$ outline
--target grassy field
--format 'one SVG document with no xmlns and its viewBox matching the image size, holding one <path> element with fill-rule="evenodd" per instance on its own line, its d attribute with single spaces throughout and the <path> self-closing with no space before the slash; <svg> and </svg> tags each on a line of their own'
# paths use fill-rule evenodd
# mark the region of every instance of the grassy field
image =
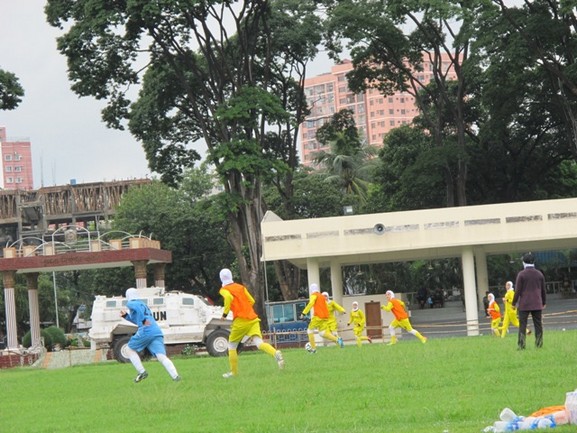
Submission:
<svg viewBox="0 0 577 433">
<path fill-rule="evenodd" d="M 135 372 L 130 364 L 109 363 L 53 370 L 22 368 L 1 371 L 0 433 L 106 432 L 301 433 L 366 433 L 379 432 L 402 433 L 477 433 L 497 420 L 502 409 L 508 407 L 520 415 L 528 415 L 544 407 L 565 404 L 565 393 L 577 389 L 577 331 L 546 332 L 544 348 L 535 350 L 533 336 L 529 337 L 527 351 L 516 351 L 516 335 L 501 339 L 488 336 L 434 339 L 423 345 L 411 336 L 405 337 L 395 346 L 373 345 L 320 348 L 316 355 L 311 355 L 300 349 L 285 350 L 286 369 L 279 371 L 272 357 L 259 352 L 242 353 L 240 357 L 240 376 L 233 379 L 223 379 L 220 375 L 228 370 L 227 359 L 205 357 L 173 358 L 182 378 L 182 382 L 172 382 L 159 363 L 152 361 L 145 364 L 150 376 L 138 385 L 132 382 Z M 575 431 L 575 425 L 555 428 L 558 433 Z"/>
</svg>

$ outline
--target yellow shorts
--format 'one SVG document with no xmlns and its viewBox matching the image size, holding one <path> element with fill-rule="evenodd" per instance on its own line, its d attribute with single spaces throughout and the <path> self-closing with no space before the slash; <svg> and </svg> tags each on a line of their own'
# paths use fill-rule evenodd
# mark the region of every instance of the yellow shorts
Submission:
<svg viewBox="0 0 577 433">
<path fill-rule="evenodd" d="M 497 329 L 499 326 L 501 320 L 500 316 L 499 318 L 493 319 L 491 321 L 491 328 L 493 329 Z"/>
<path fill-rule="evenodd" d="M 257 318 L 250 320 L 245 319 L 241 318 L 235 318 L 232 324 L 229 338 L 229 342 L 233 342 L 236 343 L 241 341 L 244 336 L 248 336 L 250 337 L 257 336 L 262 338 L 262 335 L 260 325 L 260 320 L 257 316 Z"/>
<path fill-rule="evenodd" d="M 401 328 L 409 332 L 413 330 L 412 326 L 408 318 L 400 320 L 395 320 L 391 322 L 390 326 L 397 328 Z"/>
<path fill-rule="evenodd" d="M 353 331 L 355 336 L 361 336 L 364 330 L 364 327 L 362 326 L 358 326 L 355 324 L 354 323 Z"/>
<path fill-rule="evenodd" d="M 308 330 L 313 330 L 317 329 L 320 332 L 324 331 L 328 329 L 329 321 L 328 319 L 322 319 L 314 315 L 310 322 L 308 328 Z"/>
<path fill-rule="evenodd" d="M 337 331 L 338 327 L 338 324 L 336 318 L 332 317 L 334 318 L 331 318 L 327 319 L 327 324 L 326 329 L 331 332 Z"/>
</svg>

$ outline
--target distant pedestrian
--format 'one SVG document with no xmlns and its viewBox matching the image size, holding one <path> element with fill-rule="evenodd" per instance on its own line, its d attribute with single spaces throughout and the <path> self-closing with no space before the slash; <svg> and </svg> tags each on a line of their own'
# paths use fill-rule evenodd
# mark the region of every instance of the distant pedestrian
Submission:
<svg viewBox="0 0 577 433">
<path fill-rule="evenodd" d="M 488 299 L 489 303 L 488 305 L 487 312 L 491 319 L 491 327 L 492 333 L 496 336 L 500 336 L 499 326 L 501 321 L 501 317 L 500 308 L 498 304 L 495 299 L 495 297 L 492 293 L 488 293 Z"/>
<path fill-rule="evenodd" d="M 485 317 L 490 317 L 489 313 L 488 312 L 489 303 L 488 296 L 490 292 L 486 291 L 485 294 L 485 295 L 482 299 L 484 310 Z"/>
<path fill-rule="evenodd" d="M 127 305 L 128 311 L 124 310 L 120 313 L 123 318 L 137 325 L 139 330 L 130 338 L 127 347 L 127 356 L 138 373 L 134 381 L 137 383 L 147 378 L 148 374 L 143 365 L 138 353 L 146 349 L 161 363 L 174 381 L 180 381 L 181 379 L 172 361 L 166 356 L 166 352 L 163 334 L 147 305 L 139 299 L 138 289 L 130 288 L 126 292 Z"/>
<path fill-rule="evenodd" d="M 260 319 L 254 310 L 253 306 L 255 301 L 245 286 L 233 281 L 232 274 L 229 269 L 224 268 L 220 272 L 220 277 L 222 286 L 219 292 L 224 301 L 223 319 L 226 319 L 231 310 L 233 314 L 233 320 L 229 337 L 228 346 L 228 355 L 230 368 L 229 372 L 223 374 L 223 378 L 231 378 L 238 375 L 238 346 L 244 337 L 249 337 L 258 349 L 274 357 L 280 369 L 284 368 L 284 359 L 280 350 L 276 350 L 272 345 L 263 341 L 260 325 Z"/>
<path fill-rule="evenodd" d="M 361 347 L 363 341 L 367 341 L 372 344 L 371 338 L 362 334 L 365 328 L 366 322 L 365 314 L 363 312 L 359 307 L 358 301 L 357 303 L 356 301 L 352 303 L 352 309 L 350 313 L 350 316 L 348 325 L 353 325 L 353 331 L 355 335 L 356 339 L 356 343 L 358 347 Z"/>
<path fill-rule="evenodd" d="M 397 338 L 395 334 L 395 328 L 400 328 L 404 329 L 411 334 L 415 336 L 423 343 L 427 343 L 427 338 L 414 329 L 412 328 L 407 311 L 406 311 L 404 302 L 395 298 L 395 293 L 389 290 L 385 295 L 388 301 L 387 305 L 381 307 L 381 309 L 390 312 L 394 315 L 395 319 L 390 323 L 389 328 L 391 339 L 388 345 L 393 345 L 397 343 Z"/>
<path fill-rule="evenodd" d="M 513 305 L 517 307 L 519 318 L 518 345 L 518 349 L 523 350 L 526 346 L 526 333 L 528 317 L 532 316 L 535 332 L 535 346 L 540 349 L 543 345 L 543 335 L 542 312 L 546 307 L 546 295 L 544 275 L 540 271 L 535 268 L 535 256 L 530 252 L 523 255 L 523 263 L 524 269 L 518 273 L 515 285 L 515 294 L 513 300 Z"/>
</svg>

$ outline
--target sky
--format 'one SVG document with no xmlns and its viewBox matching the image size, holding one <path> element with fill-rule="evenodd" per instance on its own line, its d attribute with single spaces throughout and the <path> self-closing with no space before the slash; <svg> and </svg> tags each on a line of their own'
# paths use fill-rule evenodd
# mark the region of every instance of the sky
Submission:
<svg viewBox="0 0 577 433">
<path fill-rule="evenodd" d="M 107 128 L 101 120 L 100 112 L 105 104 L 90 97 L 81 98 L 72 92 L 67 76 L 66 59 L 56 49 L 56 39 L 62 32 L 46 23 L 44 12 L 45 0 L 0 0 L 0 68 L 16 74 L 25 92 L 22 102 L 15 110 L 0 111 L 0 126 L 6 127 L 7 139 L 26 139 L 31 142 L 35 188 L 69 184 L 72 180 L 79 183 L 133 179 L 156 176 L 149 169 L 141 144 L 127 131 L 120 131 Z M 329 60 L 322 60 L 322 67 L 317 60 L 314 68 L 309 68 L 309 76 L 330 70 Z"/>
<path fill-rule="evenodd" d="M 70 83 L 67 78 L 66 60 L 56 49 L 56 38 L 61 33 L 46 22 L 43 10 L 46 0 L 0 0 L 0 68 L 16 74 L 25 92 L 22 102 L 15 110 L 0 111 L 0 126 L 5 126 L 8 139 L 27 139 L 31 141 L 35 187 L 69 184 L 73 178 L 78 183 L 152 177 L 142 147 L 128 132 L 108 129 L 100 119 L 100 112 L 105 104 L 92 98 L 80 98 L 70 90 Z"/>
</svg>

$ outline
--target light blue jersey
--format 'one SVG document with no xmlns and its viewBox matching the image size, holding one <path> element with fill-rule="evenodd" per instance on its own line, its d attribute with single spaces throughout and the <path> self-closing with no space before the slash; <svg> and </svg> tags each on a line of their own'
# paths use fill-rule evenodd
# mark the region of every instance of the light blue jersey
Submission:
<svg viewBox="0 0 577 433">
<path fill-rule="evenodd" d="M 130 339 L 128 343 L 128 347 L 138 352 L 148 349 L 154 357 L 158 354 L 166 355 L 163 334 L 148 306 L 139 300 L 132 300 L 127 303 L 127 307 L 129 311 L 124 318 L 138 326 L 138 330 Z"/>
</svg>

